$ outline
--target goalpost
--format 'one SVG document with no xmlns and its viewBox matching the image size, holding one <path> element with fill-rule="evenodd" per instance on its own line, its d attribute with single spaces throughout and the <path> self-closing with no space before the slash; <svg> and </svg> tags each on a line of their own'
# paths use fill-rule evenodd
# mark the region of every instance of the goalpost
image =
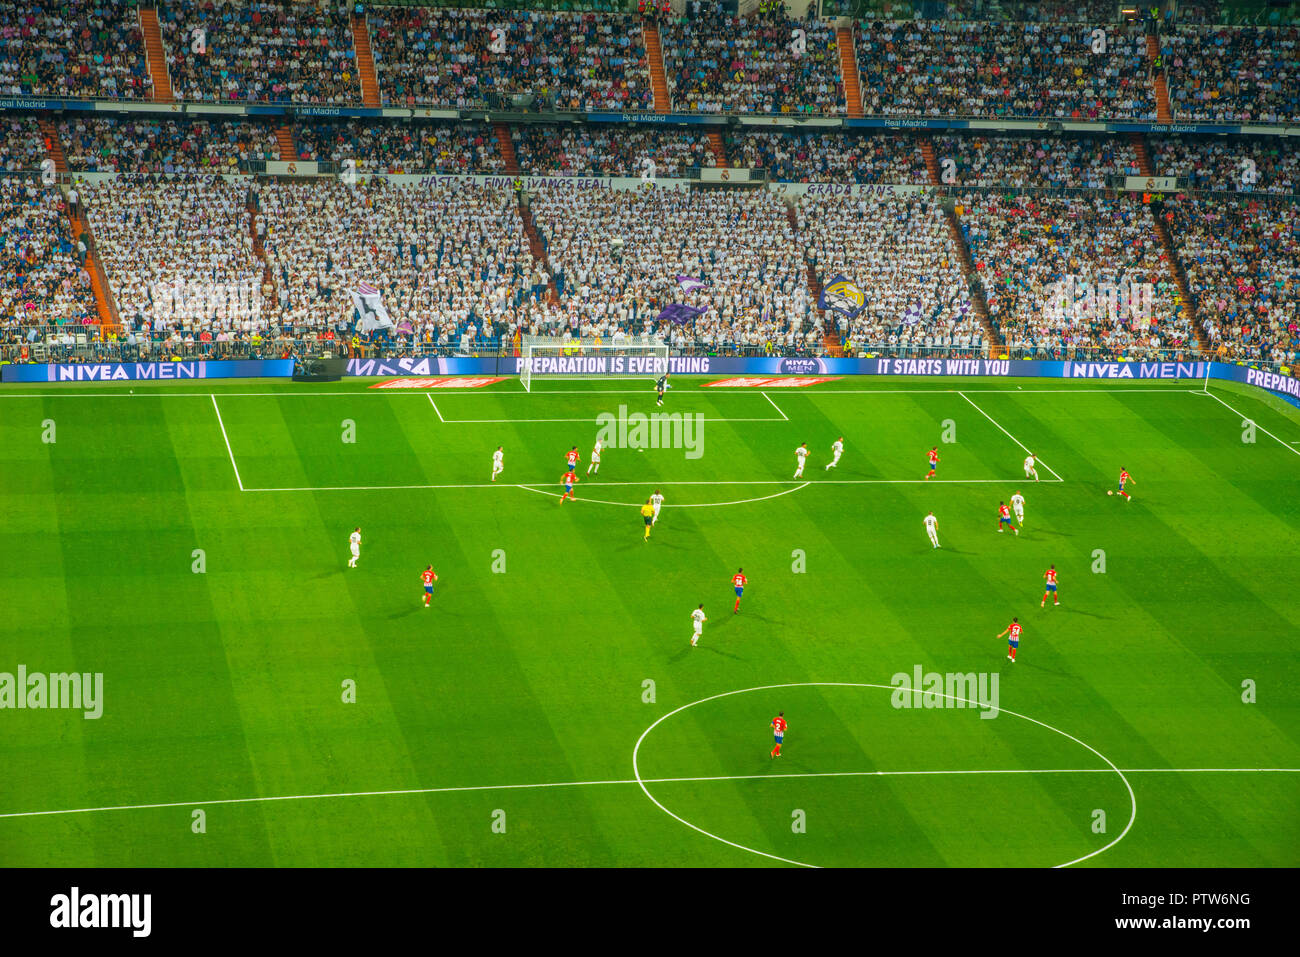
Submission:
<svg viewBox="0 0 1300 957">
<path fill-rule="evenodd" d="M 520 381 L 525 391 L 531 392 L 538 379 L 635 378 L 650 376 L 656 378 L 669 371 L 669 348 L 666 342 L 656 337 L 625 338 L 621 341 L 572 339 L 566 340 L 559 337 L 523 336 L 521 342 Z"/>
</svg>

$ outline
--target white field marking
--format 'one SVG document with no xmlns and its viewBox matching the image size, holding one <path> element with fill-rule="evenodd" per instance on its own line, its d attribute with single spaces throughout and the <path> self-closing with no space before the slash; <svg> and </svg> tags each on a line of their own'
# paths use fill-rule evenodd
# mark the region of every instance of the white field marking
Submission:
<svg viewBox="0 0 1300 957">
<path fill-rule="evenodd" d="M 764 397 L 781 416 L 782 420 L 789 421 L 788 417 L 776 404 L 766 392 L 759 393 Z"/>
<path fill-rule="evenodd" d="M 658 807 L 679 822 L 696 831 L 727 845 L 767 858 L 803 867 L 816 867 L 810 864 L 785 858 L 729 841 L 693 824 L 664 807 L 648 790 L 640 775 L 638 764 L 639 747 L 655 727 L 674 715 L 703 703 L 740 694 L 786 688 L 825 687 L 874 688 L 894 692 L 897 686 L 869 683 L 829 682 L 798 682 L 740 689 L 709 696 L 683 705 L 659 717 L 641 735 L 634 746 L 632 761 L 634 775 L 644 794 Z M 1001 712 L 1033 723 L 1065 737 L 1095 754 L 1120 778 L 1129 794 L 1132 814 L 1123 831 L 1103 847 L 1070 861 L 1054 866 L 1058 868 L 1067 867 L 1103 853 L 1125 837 L 1136 820 L 1137 806 L 1136 797 L 1130 784 L 1122 771 L 1108 758 L 1096 749 L 1070 734 L 1036 719 L 1000 707 Z M 982 707 L 979 703 L 962 697 L 936 692 L 939 696 L 976 707 Z"/>
<path fill-rule="evenodd" d="M 445 423 L 446 421 L 443 417 L 436 403 L 433 398 L 433 393 L 430 392 L 425 394 L 427 395 L 430 403 L 433 406 L 434 410 L 441 422 Z"/>
<path fill-rule="evenodd" d="M 768 495 L 734 501 L 701 503 L 674 504 L 671 508 L 707 507 L 724 506 L 753 503 L 780 497 L 799 490 L 807 486 L 811 482 L 805 482 L 794 487 Z M 580 501 L 592 504 L 601 504 L 625 507 L 639 507 L 641 503 L 633 503 L 613 502 L 605 500 L 585 497 L 580 500 L 575 498 L 574 501 Z M 554 497 L 560 497 L 560 493 L 518 484 L 516 487 Z M 645 487 L 649 487 L 650 483 L 640 483 Z"/>
<path fill-rule="evenodd" d="M 278 795 L 185 802 L 175 802 L 0 813 L 0 819 L 36 817 L 169 808 L 364 797 L 378 797 L 506 790 L 541 790 L 555 788 L 603 786 L 628 786 L 641 784 L 703 783 L 747 780 L 861 777 L 1034 774 L 1114 774 L 1111 768 L 1069 769 L 992 769 L 895 771 L 883 770 L 831 772 L 798 772 L 742 775 L 724 775 L 579 781 L 380 790 L 293 795 Z M 1123 774 L 1196 773 L 1300 773 L 1300 768 L 1161 768 L 1129 769 L 1119 769 Z"/>
<path fill-rule="evenodd" d="M 747 486 L 794 485 L 798 484 L 829 485 L 915 484 L 932 486 L 982 484 L 1015 484 L 1020 479 L 951 479 L 928 481 L 921 479 L 870 479 L 860 480 L 838 479 L 820 479 L 815 482 L 804 480 L 754 480 L 732 481 L 720 480 L 698 481 L 674 481 L 659 479 L 649 479 L 642 481 L 599 482 L 600 487 L 636 486 L 644 487 L 657 484 L 663 487 L 676 486 Z M 534 491 L 534 486 L 553 484 L 550 480 L 534 483 L 514 483 L 419 484 L 401 485 L 313 487 L 241 488 L 246 492 L 315 492 L 401 490 L 440 490 L 494 488 L 523 488 Z M 1058 478 L 1054 482 L 1064 482 Z"/>
<path fill-rule="evenodd" d="M 644 395 L 646 390 L 559 390 L 534 393 L 512 390 L 494 390 L 489 387 L 467 387 L 462 389 L 440 388 L 426 389 L 369 389 L 357 391 L 294 391 L 228 392 L 218 393 L 222 397 L 276 397 L 389 396 L 412 396 L 436 394 L 449 397 L 479 396 L 512 397 L 547 395 Z M 1108 393 L 1209 394 L 1200 389 L 1177 388 L 1171 385 L 1146 388 L 1000 389 L 966 388 L 978 394 L 1073 394 Z M 145 389 L 137 395 L 118 391 L 96 392 L 69 389 L 40 393 L 13 393 L 0 388 L 0 398 L 109 397 L 133 398 L 156 397 L 202 397 L 209 395 L 198 391 L 176 392 L 161 392 Z M 803 386 L 799 391 L 811 394 L 832 395 L 958 394 L 958 389 L 824 389 Z M 753 393 L 753 387 L 711 387 L 707 394 L 738 394 Z"/>
<path fill-rule="evenodd" d="M 599 423 L 598 415 L 576 418 L 507 418 L 485 419 L 444 419 L 445 424 L 507 424 L 540 423 L 585 423 L 590 425 Z M 702 417 L 695 421 L 704 422 L 739 423 L 752 422 L 775 422 L 783 420 L 771 417 L 759 418 Z M 687 412 L 676 414 L 692 415 L 696 413 Z M 669 413 L 652 413 L 658 415 L 665 415 Z"/>
<path fill-rule="evenodd" d="M 246 491 L 242 481 L 228 436 L 225 429 L 215 395 L 209 394 L 215 411 L 236 479 L 241 492 Z"/>
<path fill-rule="evenodd" d="M 1211 397 L 1243 419 L 1251 421 L 1257 429 L 1277 441 L 1286 449 L 1300 456 L 1300 450 L 1292 447 L 1295 443 L 1289 443 L 1265 429 L 1249 416 L 1243 414 L 1215 395 L 1207 390 L 1203 394 Z"/>
<path fill-rule="evenodd" d="M 1017 445 L 1029 455 L 1034 455 L 1036 465 L 1040 464 L 1061 482 L 1061 477 L 1049 466 L 1033 453 L 1008 431 L 971 400 L 965 393 L 958 391 L 959 395 L 1013 441 Z"/>
</svg>

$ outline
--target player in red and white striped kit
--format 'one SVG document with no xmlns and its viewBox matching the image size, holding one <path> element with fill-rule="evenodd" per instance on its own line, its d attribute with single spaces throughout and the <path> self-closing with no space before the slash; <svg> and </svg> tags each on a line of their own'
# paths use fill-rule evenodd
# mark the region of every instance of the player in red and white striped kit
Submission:
<svg viewBox="0 0 1300 957">
<path fill-rule="evenodd" d="M 1008 636 L 1009 648 L 1008 658 L 1014 662 L 1021 633 L 1021 626 L 1019 625 L 1017 617 L 1013 617 L 1013 621 L 1003 632 L 999 633 L 996 637 L 1001 639 L 1004 635 Z"/>
</svg>

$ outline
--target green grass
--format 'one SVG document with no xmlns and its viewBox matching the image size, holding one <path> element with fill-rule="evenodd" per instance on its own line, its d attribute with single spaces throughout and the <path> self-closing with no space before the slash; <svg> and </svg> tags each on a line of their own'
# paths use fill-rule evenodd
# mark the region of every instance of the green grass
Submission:
<svg viewBox="0 0 1300 957">
<path fill-rule="evenodd" d="M 644 382 L 545 382 L 530 396 L 514 381 L 463 392 L 377 392 L 363 379 L 318 388 L 256 382 L 71 387 L 0 390 L 1 671 L 103 672 L 104 717 L 54 710 L 0 710 L 0 865 L 504 865 L 771 866 L 780 858 L 821 865 L 1012 866 L 1294 866 L 1300 863 L 1300 793 L 1295 772 L 1184 770 L 1300 768 L 1300 600 L 1300 418 L 1290 409 L 1212 386 L 1220 402 L 1181 383 L 1117 390 L 1056 380 L 848 379 L 798 390 L 722 390 L 682 378 L 663 411 L 703 414 L 703 451 L 616 449 L 563 507 L 554 497 L 565 450 L 576 443 L 586 465 L 600 412 L 656 411 Z M 891 675 L 924 671 L 999 673 L 1001 715 L 990 721 L 971 710 L 892 707 Z M 996 534 L 995 506 L 1019 487 L 1029 501 L 1022 535 Z M 648 545 L 636 508 L 657 485 L 668 503 Z M 1034 451 L 1062 481 L 1024 482 L 1019 441 Z M 1062 607 L 1035 608 L 1049 562 L 1060 571 Z M 790 722 L 784 757 L 771 761 L 768 721 L 781 710 Z M 1026 627 L 1017 663 L 995 637 L 1016 614 Z M 634 779 L 633 752 L 661 807 L 746 851 L 693 831 L 652 802 Z M 418 573 L 431 562 L 440 576 L 433 609 L 423 609 Z M 750 580 L 740 615 L 732 615 L 730 577 L 742 564 Z M 709 616 L 699 648 L 689 648 L 689 613 L 702 600 Z M 1132 503 L 1105 494 L 1123 465 L 1135 476 Z M 365 537 L 359 569 L 346 569 L 347 535 L 358 524 Z M 804 482 L 791 482 L 796 444 L 813 449 Z M 488 481 L 494 447 L 505 445 L 507 470 L 494 488 Z M 930 549 L 920 520 L 933 509 L 944 548 Z M 940 445 L 939 478 L 923 482 L 925 451 Z M 838 434 L 847 451 L 830 477 L 823 468 Z M 1242 442 L 1243 414 L 1273 434 Z M 205 810 L 206 834 L 191 833 L 193 810 Z M 193 549 L 205 551 L 206 573 L 193 573 Z M 344 681 L 355 681 L 356 703 L 342 703 Z M 1257 702 L 1242 703 L 1245 680 L 1256 683 Z M 958 441 L 940 444 L 949 419 Z"/>
</svg>

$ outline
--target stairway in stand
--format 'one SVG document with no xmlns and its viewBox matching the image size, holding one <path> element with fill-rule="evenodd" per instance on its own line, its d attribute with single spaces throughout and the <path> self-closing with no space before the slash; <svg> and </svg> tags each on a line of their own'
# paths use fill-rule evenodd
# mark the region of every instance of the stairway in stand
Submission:
<svg viewBox="0 0 1300 957">
<path fill-rule="evenodd" d="M 982 281 L 976 269 L 955 208 L 947 208 L 944 212 L 952 245 L 958 257 L 963 274 L 966 279 L 972 310 L 980 322 L 991 354 L 1005 346 L 992 322 Z M 931 184 L 937 186 L 941 184 L 939 168 L 931 140 L 923 136 L 920 140 L 920 147 Z"/>
<path fill-rule="evenodd" d="M 1157 36 L 1148 33 L 1146 37 L 1146 55 L 1153 72 L 1153 85 L 1156 99 L 1157 111 L 1157 122 L 1167 124 L 1174 122 L 1169 98 L 1167 81 L 1163 68 L 1156 68 L 1155 61 L 1159 54 L 1159 44 Z"/>
<path fill-rule="evenodd" d="M 847 107 L 847 115 L 851 118 L 863 117 L 863 113 L 860 78 L 852 29 L 847 27 L 839 27 L 836 34 L 843 88 Z"/>
<path fill-rule="evenodd" d="M 290 162 L 298 159 L 297 150 L 291 127 L 286 124 L 277 128 L 275 132 L 279 157 L 280 160 Z"/>
<path fill-rule="evenodd" d="M 105 275 L 96 255 L 93 235 L 85 219 L 75 215 L 69 206 L 68 213 L 69 230 L 74 244 L 80 239 L 84 238 L 88 251 L 85 267 L 89 275 L 99 321 L 101 339 L 108 333 L 120 331 L 120 324 L 114 301 Z M 66 158 L 55 123 L 48 117 L 41 117 L 38 122 L 45 142 L 48 158 L 53 161 L 55 173 L 61 177 L 68 173 Z M 84 214 L 84 202 L 81 209 Z"/>
<path fill-rule="evenodd" d="M 351 26 L 356 67 L 359 74 L 363 106 L 367 108 L 381 108 L 382 104 L 370 40 L 366 16 L 362 14 L 351 17 Z"/>
<path fill-rule="evenodd" d="M 1153 230 L 1164 253 L 1170 275 L 1179 291 L 1177 306 L 1185 311 L 1192 325 L 1198 347 L 1207 355 L 1210 348 L 1208 337 L 1199 321 L 1191 295 L 1189 282 L 1174 243 L 1172 235 L 1163 217 L 1165 213 L 1163 204 L 1153 202 L 1149 207 L 1153 222 Z M 1144 136 L 1135 132 L 1127 135 L 1138 162 L 1139 170 L 1142 176 L 1151 177 L 1157 175 Z"/>
<path fill-rule="evenodd" d="M 827 311 L 822 311 L 823 331 L 824 335 L 823 344 L 827 354 L 832 357 L 841 357 L 843 353 L 836 320 Z M 823 287 L 812 264 L 805 261 L 806 283 L 813 300 L 814 308 L 820 299 Z M 798 217 L 793 205 L 786 204 L 786 214 L 791 227 L 796 233 L 799 229 Z"/>
<path fill-rule="evenodd" d="M 646 19 L 643 23 L 643 43 L 646 49 L 655 113 L 670 113 L 672 108 L 670 95 L 663 63 L 661 38 L 656 24 Z"/>
<path fill-rule="evenodd" d="M 165 51 L 162 40 L 156 7 L 142 5 L 138 10 L 138 19 L 144 40 L 147 64 L 153 86 L 152 99 L 160 103 L 174 103 L 175 99 L 171 84 Z"/>
<path fill-rule="evenodd" d="M 493 127 L 496 138 L 499 152 L 505 165 L 505 170 L 509 175 L 516 176 L 521 173 L 513 143 L 510 126 L 503 122 L 494 122 Z"/>
<path fill-rule="evenodd" d="M 711 150 L 714 156 L 718 168 L 729 168 L 729 164 L 726 153 L 721 130 L 716 127 L 710 127 L 707 133 Z"/>
</svg>

